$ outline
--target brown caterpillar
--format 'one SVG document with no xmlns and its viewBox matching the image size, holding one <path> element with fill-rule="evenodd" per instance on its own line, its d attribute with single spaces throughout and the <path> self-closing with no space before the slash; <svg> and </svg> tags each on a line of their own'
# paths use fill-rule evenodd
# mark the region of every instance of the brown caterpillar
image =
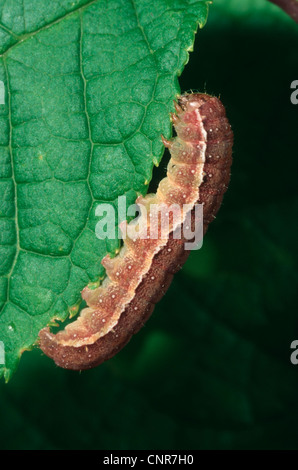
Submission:
<svg viewBox="0 0 298 470">
<path fill-rule="evenodd" d="M 297 0 L 270 0 L 270 1 L 278 6 L 282 9 L 297 23 L 298 23 L 298 5 Z"/>
<path fill-rule="evenodd" d="M 81 295 L 90 307 L 83 310 L 77 320 L 55 335 L 47 327 L 39 332 L 40 348 L 62 368 L 80 370 L 92 368 L 111 358 L 120 350 L 143 325 L 152 313 L 155 305 L 167 291 L 175 272 L 179 270 L 189 255 L 184 246 L 185 239 L 173 239 L 173 232 L 181 222 L 173 216 L 167 234 L 159 228 L 157 239 L 127 238 L 118 256 L 112 259 L 108 255 L 101 261 L 106 269 L 107 277 L 97 289 L 92 290 L 85 288 Z M 169 163 L 167 176 L 160 183 L 156 194 L 137 199 L 137 204 L 141 203 L 150 210 L 153 204 L 164 203 L 169 206 L 174 203 L 179 205 L 188 204 L 192 208 L 198 203 L 204 203 L 204 234 L 218 210 L 230 179 L 230 168 L 232 161 L 233 134 L 223 106 L 219 99 L 206 94 L 190 94 L 180 97 L 175 107 L 177 114 L 171 115 L 178 136 L 170 141 L 163 139 L 164 145 L 170 149 L 171 159 Z M 146 230 L 150 225 L 150 218 L 146 219 Z M 123 223 L 122 231 L 128 226 Z M 194 223 L 194 209 L 191 219 Z"/>
</svg>

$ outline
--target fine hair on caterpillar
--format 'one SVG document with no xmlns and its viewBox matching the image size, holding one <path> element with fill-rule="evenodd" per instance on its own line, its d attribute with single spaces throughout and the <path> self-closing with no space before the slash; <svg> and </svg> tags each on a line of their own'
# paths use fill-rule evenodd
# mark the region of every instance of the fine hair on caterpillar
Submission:
<svg viewBox="0 0 298 470">
<path fill-rule="evenodd" d="M 165 146 L 169 149 L 171 156 L 167 170 L 167 176 L 160 182 L 156 193 L 138 197 L 136 204 L 141 208 L 141 213 L 135 223 L 133 236 L 129 231 L 129 224 L 125 221 L 121 222 L 120 227 L 121 232 L 126 234 L 119 254 L 113 259 L 108 255 L 102 260 L 107 276 L 99 287 L 93 289 L 86 287 L 82 292 L 82 297 L 89 307 L 82 310 L 78 319 L 56 334 L 45 328 L 39 332 L 41 349 L 61 367 L 76 370 L 89 369 L 98 365 L 115 355 L 143 325 L 152 313 L 155 305 L 166 292 L 175 273 L 182 267 L 190 252 L 185 243 L 190 239 L 183 230 L 180 238 L 176 238 L 177 231 L 183 226 L 191 233 L 196 227 L 198 216 L 195 208 L 199 203 L 205 209 L 201 218 L 202 231 L 204 234 L 218 210 L 230 179 L 230 170 L 232 159 L 233 134 L 223 106 L 219 99 L 206 94 L 195 93 L 182 95 L 175 104 L 176 113 L 171 115 L 177 136 L 170 140 L 162 139 Z M 161 217 L 152 217 L 154 205 L 165 207 L 166 214 L 171 206 L 175 208 L 171 214 L 168 225 L 160 223 Z M 156 235 L 155 239 L 150 237 L 151 225 Z M 185 205 L 189 208 L 186 213 L 180 209 Z"/>
</svg>

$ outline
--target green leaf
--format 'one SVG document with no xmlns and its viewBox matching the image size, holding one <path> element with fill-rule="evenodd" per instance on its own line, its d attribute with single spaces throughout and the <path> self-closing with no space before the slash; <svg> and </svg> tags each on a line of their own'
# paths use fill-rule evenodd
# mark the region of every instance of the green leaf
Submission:
<svg viewBox="0 0 298 470">
<path fill-rule="evenodd" d="M 5 347 L 5 365 L 0 371 L 7 381 L 15 369 L 23 351 L 33 347 L 40 329 L 54 319 L 64 320 L 79 309 L 80 292 L 88 283 L 97 281 L 105 274 L 100 262 L 107 252 L 116 252 L 120 241 L 105 242 L 95 237 L 95 208 L 102 202 L 116 203 L 119 196 L 126 195 L 128 204 L 134 202 L 138 192 L 146 193 L 152 174 L 153 164 L 159 164 L 163 151 L 160 135 L 171 136 L 169 113 L 172 108 L 172 101 L 180 90 L 177 79 L 187 61 L 198 25 L 202 27 L 207 19 L 208 3 L 200 0 L 151 1 L 145 0 L 76 0 L 32 1 L 24 4 L 23 0 L 4 1 L 0 0 L 0 78 L 6 89 L 5 104 L 0 107 L 0 338 Z"/>
<path fill-rule="evenodd" d="M 1 449 L 50 449 L 133 450 L 170 449 L 176 451 L 196 449 L 298 449 L 298 367 L 290 362 L 291 342 L 298 339 L 297 305 L 298 239 L 297 226 L 298 197 L 297 190 L 297 107 L 290 102 L 290 84 L 297 76 L 297 26 L 285 13 L 265 0 L 215 0 L 211 9 L 207 27 L 199 33 L 197 46 L 180 80 L 182 91 L 193 87 L 221 96 L 234 130 L 235 141 L 231 183 L 218 216 L 207 231 L 202 249 L 193 253 L 146 325 L 118 355 L 98 368 L 79 374 L 58 368 L 37 350 L 24 354 L 20 369 L 7 386 L 0 382 Z"/>
</svg>

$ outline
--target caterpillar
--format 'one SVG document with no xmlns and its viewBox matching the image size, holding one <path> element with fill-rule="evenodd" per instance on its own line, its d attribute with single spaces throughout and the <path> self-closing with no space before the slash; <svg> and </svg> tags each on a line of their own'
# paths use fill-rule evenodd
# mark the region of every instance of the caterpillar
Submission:
<svg viewBox="0 0 298 470">
<path fill-rule="evenodd" d="M 298 4 L 296 0 L 270 0 L 270 1 L 278 6 L 282 9 L 297 23 L 298 23 Z"/>
<path fill-rule="evenodd" d="M 154 239 L 146 237 L 125 238 L 119 254 L 113 259 L 108 255 L 102 260 L 107 276 L 101 286 L 93 290 L 87 287 L 81 293 L 88 306 L 81 313 L 78 319 L 56 334 L 52 333 L 49 328 L 42 329 L 39 334 L 39 346 L 44 353 L 55 361 L 58 366 L 68 369 L 81 370 L 93 368 L 114 356 L 144 324 L 150 316 L 156 304 L 166 292 L 176 272 L 182 267 L 190 253 L 185 247 L 185 235 L 178 239 L 174 237 L 175 230 L 186 221 L 173 214 L 167 230 L 158 226 L 158 236 Z M 150 211 L 154 204 L 187 206 L 191 212 L 191 224 L 195 223 L 195 204 L 204 204 L 203 229 L 204 234 L 217 213 L 230 180 L 230 169 L 232 160 L 233 133 L 227 119 L 224 107 L 218 98 L 205 94 L 183 94 L 175 105 L 176 113 L 171 115 L 177 136 L 170 140 L 162 139 L 165 146 L 169 149 L 171 156 L 167 170 L 167 177 L 160 182 L 156 193 L 139 197 L 136 202 L 147 209 L 147 217 L 141 215 L 139 219 L 139 233 L 151 227 Z M 128 228 L 127 222 L 123 222 L 120 227 L 123 232 Z"/>
</svg>

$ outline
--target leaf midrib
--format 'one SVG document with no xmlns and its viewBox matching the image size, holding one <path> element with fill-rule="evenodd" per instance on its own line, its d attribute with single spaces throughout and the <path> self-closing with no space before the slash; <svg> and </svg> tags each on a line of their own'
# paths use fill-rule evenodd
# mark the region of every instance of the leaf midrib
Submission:
<svg viewBox="0 0 298 470">
<path fill-rule="evenodd" d="M 14 193 L 15 213 L 14 220 L 15 218 L 16 240 L 16 250 L 13 262 L 10 270 L 7 276 L 8 281 L 7 284 L 7 301 L 3 304 L 3 308 L 10 300 L 10 285 L 11 277 L 15 267 L 18 257 L 20 249 L 20 239 L 18 219 L 18 205 L 17 186 L 15 176 L 14 160 L 13 156 L 12 147 L 12 129 L 11 106 L 11 91 L 8 70 L 7 65 L 5 57 L 3 61 L 5 72 L 7 84 L 8 102 L 8 111 L 9 133 L 9 150 L 11 162 L 11 170 L 12 174 L 10 179 L 13 181 L 14 187 Z"/>
</svg>

